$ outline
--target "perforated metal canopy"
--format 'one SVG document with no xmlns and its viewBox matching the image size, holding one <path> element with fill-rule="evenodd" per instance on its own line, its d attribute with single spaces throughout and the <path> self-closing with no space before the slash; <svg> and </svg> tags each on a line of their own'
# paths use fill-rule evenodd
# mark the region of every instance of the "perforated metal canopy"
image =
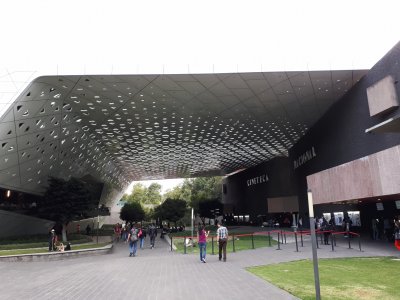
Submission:
<svg viewBox="0 0 400 300">
<path fill-rule="evenodd" d="M 119 189 L 123 189 L 133 180 L 160 179 L 224 174 L 253 166 L 278 156 L 286 156 L 290 147 L 321 117 L 323 113 L 367 72 L 363 70 L 344 71 L 292 72 L 165 75 L 134 75 L 48 76 L 35 79 L 0 120 L 0 186 L 38 193 L 43 191 L 49 175 L 62 177 L 91 175 Z"/>
</svg>

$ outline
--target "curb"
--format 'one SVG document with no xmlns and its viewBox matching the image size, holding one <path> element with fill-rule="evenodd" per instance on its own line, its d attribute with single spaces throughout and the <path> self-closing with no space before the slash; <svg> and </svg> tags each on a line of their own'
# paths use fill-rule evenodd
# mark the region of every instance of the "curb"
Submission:
<svg viewBox="0 0 400 300">
<path fill-rule="evenodd" d="M 165 243 L 166 241 L 168 245 L 171 245 L 171 241 L 170 237 L 166 234 L 164 236 Z M 177 249 L 175 245 L 173 243 L 172 247 L 173 251 L 176 251 Z"/>
<path fill-rule="evenodd" d="M 24 254 L 4 256 L 0 256 L 0 262 L 29 262 L 46 261 L 50 261 L 63 260 L 73 258 L 88 256 L 108 254 L 112 252 L 113 246 L 112 244 L 99 248 L 93 248 L 78 250 L 73 250 L 62 252 L 56 252 L 29 254 Z"/>
</svg>

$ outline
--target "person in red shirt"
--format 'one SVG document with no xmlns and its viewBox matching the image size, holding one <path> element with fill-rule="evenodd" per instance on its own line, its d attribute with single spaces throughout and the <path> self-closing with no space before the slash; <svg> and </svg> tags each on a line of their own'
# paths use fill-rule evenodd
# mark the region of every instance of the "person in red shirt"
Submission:
<svg viewBox="0 0 400 300">
<path fill-rule="evenodd" d="M 205 231 L 205 227 L 203 226 L 199 226 L 199 229 L 197 237 L 200 251 L 200 261 L 204 263 L 206 263 L 206 250 L 207 238 L 209 234 L 209 231 Z"/>
</svg>

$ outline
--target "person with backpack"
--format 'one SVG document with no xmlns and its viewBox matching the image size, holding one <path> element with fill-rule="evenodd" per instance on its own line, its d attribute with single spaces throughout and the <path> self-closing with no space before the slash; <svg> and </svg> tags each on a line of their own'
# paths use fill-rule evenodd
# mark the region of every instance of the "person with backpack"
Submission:
<svg viewBox="0 0 400 300">
<path fill-rule="evenodd" d="M 128 236 L 127 241 L 129 245 L 129 253 L 130 251 L 129 257 L 136 256 L 137 247 L 138 239 L 138 230 L 135 225 L 133 225 L 130 231 Z"/>
<path fill-rule="evenodd" d="M 155 245 L 155 239 L 157 235 L 157 229 L 153 222 L 152 225 L 151 223 L 148 229 L 148 234 L 150 238 L 150 243 L 151 249 L 153 249 Z"/>
</svg>

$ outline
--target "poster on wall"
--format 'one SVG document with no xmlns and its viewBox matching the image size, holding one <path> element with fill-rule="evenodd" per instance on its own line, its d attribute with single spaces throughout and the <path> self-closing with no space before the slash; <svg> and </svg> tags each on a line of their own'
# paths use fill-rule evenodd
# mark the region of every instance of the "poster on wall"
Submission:
<svg viewBox="0 0 400 300">
<path fill-rule="evenodd" d="M 342 226 L 344 216 L 343 212 L 334 212 L 335 225 L 336 224 L 338 226 Z"/>
<path fill-rule="evenodd" d="M 323 213 L 323 216 L 326 220 L 328 223 L 331 219 L 331 213 Z"/>
<path fill-rule="evenodd" d="M 352 226 L 361 226 L 360 211 L 348 211 L 348 215 L 349 217 L 352 222 Z"/>
</svg>

